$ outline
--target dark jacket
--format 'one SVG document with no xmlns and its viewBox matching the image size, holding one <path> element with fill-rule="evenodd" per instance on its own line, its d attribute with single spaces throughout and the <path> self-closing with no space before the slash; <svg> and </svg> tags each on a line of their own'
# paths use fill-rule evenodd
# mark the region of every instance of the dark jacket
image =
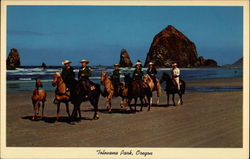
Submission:
<svg viewBox="0 0 250 159">
<path fill-rule="evenodd" d="M 156 78 L 155 77 L 157 73 L 157 71 L 155 67 L 151 68 L 153 69 L 148 68 L 147 70 L 147 74 L 152 78 Z"/>
<path fill-rule="evenodd" d="M 112 77 L 111 75 L 112 79 L 112 80 L 116 81 L 120 81 L 120 70 L 118 69 L 119 70 L 114 70 L 113 73 Z"/>
<path fill-rule="evenodd" d="M 84 68 L 81 67 L 79 70 L 78 76 L 78 80 L 89 80 L 89 78 L 91 75 L 91 69 L 87 66 Z"/>
<path fill-rule="evenodd" d="M 72 79 L 76 78 L 75 77 L 75 73 L 73 68 L 71 66 L 69 69 L 63 68 L 62 73 L 61 73 L 63 81 L 66 83 L 68 83 L 72 81 Z"/>
<path fill-rule="evenodd" d="M 132 78 L 136 80 L 142 80 L 142 78 L 144 74 L 142 70 L 140 69 L 135 69 L 133 73 L 133 74 Z"/>
<path fill-rule="evenodd" d="M 71 66 L 69 69 L 63 68 L 61 75 L 63 80 L 65 83 L 67 88 L 71 89 L 73 83 L 75 79 L 75 73 L 73 68 Z"/>
</svg>

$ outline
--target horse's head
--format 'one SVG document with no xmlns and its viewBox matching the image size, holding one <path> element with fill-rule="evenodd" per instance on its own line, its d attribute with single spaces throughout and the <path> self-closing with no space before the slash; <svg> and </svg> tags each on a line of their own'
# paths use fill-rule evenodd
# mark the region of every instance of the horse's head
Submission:
<svg viewBox="0 0 250 159">
<path fill-rule="evenodd" d="M 152 82 L 152 81 L 151 77 L 147 74 L 143 76 L 143 81 L 147 83 Z"/>
<path fill-rule="evenodd" d="M 36 80 L 36 86 L 37 88 L 42 87 L 43 87 L 43 85 L 41 81 L 37 79 Z"/>
<path fill-rule="evenodd" d="M 53 76 L 52 86 L 55 87 L 60 79 L 61 79 L 61 74 L 58 72 L 56 72 Z"/>
<path fill-rule="evenodd" d="M 125 83 L 129 82 L 133 79 L 130 77 L 130 73 L 126 73 L 128 74 L 124 74 L 124 79 Z"/>
<path fill-rule="evenodd" d="M 108 78 L 107 72 L 102 72 L 101 75 L 101 81 L 102 83 L 105 79 L 106 81 L 107 76 Z"/>
<path fill-rule="evenodd" d="M 163 81 L 167 81 L 167 82 L 171 80 L 171 77 L 168 75 L 170 74 L 168 74 L 165 72 L 164 72 L 161 77 L 160 82 L 161 83 L 165 82 Z"/>
</svg>

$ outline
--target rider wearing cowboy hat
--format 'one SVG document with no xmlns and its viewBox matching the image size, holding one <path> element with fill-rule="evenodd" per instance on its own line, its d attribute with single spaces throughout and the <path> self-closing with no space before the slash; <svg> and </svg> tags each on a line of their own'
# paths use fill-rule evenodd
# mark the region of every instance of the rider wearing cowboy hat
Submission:
<svg viewBox="0 0 250 159">
<path fill-rule="evenodd" d="M 111 77 L 113 85 L 114 85 L 114 90 L 115 96 L 118 96 L 118 87 L 120 83 L 120 73 L 119 64 L 115 64 L 114 67 L 115 68 Z"/>
<path fill-rule="evenodd" d="M 72 81 L 75 80 L 75 73 L 73 67 L 70 66 L 70 63 L 72 63 L 71 61 L 67 60 L 63 61 L 62 63 L 65 67 L 63 69 L 61 74 L 62 78 L 65 83 L 67 88 L 70 90 L 72 87 Z"/>
<path fill-rule="evenodd" d="M 90 62 L 89 61 L 84 59 L 80 61 L 81 65 L 82 65 L 80 69 L 79 70 L 78 76 L 78 80 L 82 82 L 84 90 L 87 92 L 91 91 L 90 90 L 90 82 L 89 78 L 91 75 L 91 69 L 86 65 Z"/>
<path fill-rule="evenodd" d="M 137 81 L 141 84 L 142 83 L 142 79 L 143 75 L 144 75 L 141 67 L 142 67 L 141 61 L 138 60 L 135 65 L 135 70 L 134 70 L 132 78 Z"/>
<path fill-rule="evenodd" d="M 178 89 L 179 91 L 180 89 L 180 81 L 179 83 L 180 69 L 176 66 L 178 66 L 177 63 L 173 63 L 172 66 L 172 78 L 175 84 L 177 85 Z"/>
<path fill-rule="evenodd" d="M 155 67 L 154 68 L 154 63 L 153 62 L 149 62 L 148 69 L 147 70 L 147 74 L 150 76 L 153 81 L 155 86 L 156 86 L 157 80 L 156 82 L 156 77 L 157 71 Z"/>
</svg>

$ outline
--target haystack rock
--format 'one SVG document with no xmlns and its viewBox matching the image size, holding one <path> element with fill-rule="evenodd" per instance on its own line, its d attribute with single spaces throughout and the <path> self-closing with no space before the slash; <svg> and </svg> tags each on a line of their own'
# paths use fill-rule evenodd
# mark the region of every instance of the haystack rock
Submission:
<svg viewBox="0 0 250 159">
<path fill-rule="evenodd" d="M 195 44 L 187 38 L 184 34 L 179 31 L 174 27 L 170 25 L 168 27 L 163 30 L 155 36 L 148 53 L 146 59 L 144 66 L 145 65 L 146 67 L 151 60 L 154 63 L 156 67 L 170 67 L 173 62 L 177 62 L 180 68 L 181 67 L 215 67 L 217 66 L 217 62 L 213 60 L 210 59 L 206 60 L 202 57 L 198 57 Z"/>
<path fill-rule="evenodd" d="M 20 67 L 21 63 L 20 62 L 20 56 L 17 49 L 13 48 L 10 50 L 10 52 L 8 56 L 6 64 L 7 64 L 7 69 L 15 69 L 19 67 Z"/>
<path fill-rule="evenodd" d="M 128 53 L 125 49 L 122 49 L 121 51 L 120 58 L 120 62 L 119 63 L 120 67 L 132 67 L 132 63 Z"/>
</svg>

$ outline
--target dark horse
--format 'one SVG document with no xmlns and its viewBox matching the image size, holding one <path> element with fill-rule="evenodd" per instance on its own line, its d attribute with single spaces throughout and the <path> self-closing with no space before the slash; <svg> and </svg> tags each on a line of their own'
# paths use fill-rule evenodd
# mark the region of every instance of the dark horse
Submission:
<svg viewBox="0 0 250 159">
<path fill-rule="evenodd" d="M 94 114 L 93 119 L 99 119 L 99 115 L 97 114 L 98 108 L 99 98 L 101 93 L 101 89 L 99 84 L 94 84 L 96 83 L 91 82 L 91 88 L 89 91 L 91 92 L 86 92 L 83 87 L 82 83 L 78 81 L 74 80 L 72 84 L 73 86 L 73 87 L 70 92 L 70 100 L 71 102 L 74 106 L 71 116 L 73 119 L 77 119 L 77 111 L 79 115 L 79 119 L 81 119 L 81 113 L 80 106 L 82 102 L 89 101 L 94 108 Z M 88 96 L 86 99 L 86 95 L 88 95 Z"/>
<path fill-rule="evenodd" d="M 173 105 L 176 106 L 175 102 L 175 98 L 174 98 L 176 93 L 178 94 L 180 99 L 179 98 L 178 105 L 180 102 L 181 106 L 183 103 L 182 96 L 185 92 L 185 82 L 182 80 L 180 80 L 180 89 L 179 91 L 177 86 L 168 74 L 164 72 L 160 80 L 160 83 L 166 82 L 166 86 L 165 90 L 167 95 L 167 105 L 169 105 L 169 95 L 172 94 Z"/>
<path fill-rule="evenodd" d="M 75 119 L 77 118 L 77 111 L 79 115 L 79 119 L 81 119 L 81 115 L 80 106 L 82 102 L 86 101 L 90 101 L 94 108 L 94 115 L 93 119 L 98 119 L 99 117 L 97 113 L 98 109 L 98 105 L 99 99 L 101 92 L 100 86 L 101 85 L 92 83 L 92 88 L 90 93 L 86 92 L 83 88 L 82 83 L 74 79 L 71 84 L 72 84 L 72 88 L 70 88 L 70 92 L 66 91 L 66 86 L 62 79 L 61 75 L 60 73 L 56 73 L 53 77 L 53 81 L 52 84 L 53 86 L 57 86 L 56 92 L 56 96 L 55 101 L 58 101 L 57 119 L 59 118 L 58 114 L 59 112 L 60 102 L 64 102 L 66 103 L 67 111 L 69 118 L 72 117 Z M 68 106 L 68 102 L 70 101 L 74 106 L 74 108 L 71 116 L 70 117 Z M 89 98 L 86 99 L 86 94 L 90 94 Z"/>
<path fill-rule="evenodd" d="M 130 77 L 130 74 L 125 74 L 125 79 L 124 77 L 126 87 L 128 88 L 128 96 L 127 94 L 128 104 L 129 106 L 131 111 L 132 111 L 131 102 L 133 98 L 135 102 L 134 104 L 135 106 L 135 111 L 136 113 L 136 109 L 137 99 L 140 98 L 141 104 L 141 108 L 140 110 L 141 112 L 144 105 L 144 99 L 146 95 L 148 102 L 149 104 L 150 98 L 150 89 L 151 88 L 147 87 L 142 88 L 139 83 L 138 81 L 134 80 Z M 147 105 L 149 105 L 148 110 L 149 112 L 150 108 L 150 104 Z"/>
</svg>

